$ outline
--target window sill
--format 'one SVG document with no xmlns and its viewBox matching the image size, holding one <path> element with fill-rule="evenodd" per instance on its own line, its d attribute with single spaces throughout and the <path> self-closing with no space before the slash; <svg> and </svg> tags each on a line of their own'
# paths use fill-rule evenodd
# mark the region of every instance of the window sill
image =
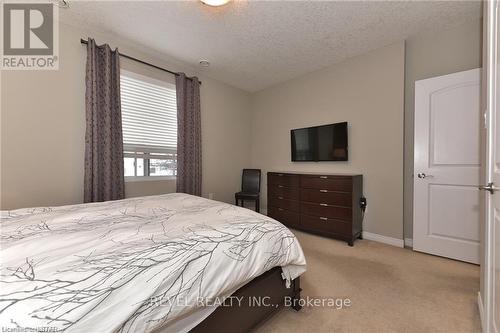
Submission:
<svg viewBox="0 0 500 333">
<path fill-rule="evenodd" d="M 176 180 L 176 176 L 125 176 L 125 182 L 140 182 L 159 181 L 168 181 L 166 180 L 174 181 Z"/>
</svg>

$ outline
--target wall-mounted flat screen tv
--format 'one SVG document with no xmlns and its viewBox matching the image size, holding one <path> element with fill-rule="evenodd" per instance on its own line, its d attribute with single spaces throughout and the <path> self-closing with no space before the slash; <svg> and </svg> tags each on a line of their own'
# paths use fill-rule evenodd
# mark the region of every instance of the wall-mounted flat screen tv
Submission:
<svg viewBox="0 0 500 333">
<path fill-rule="evenodd" d="M 292 161 L 348 161 L 348 123 L 346 122 L 332 124 L 291 130 L 291 149 Z"/>
</svg>

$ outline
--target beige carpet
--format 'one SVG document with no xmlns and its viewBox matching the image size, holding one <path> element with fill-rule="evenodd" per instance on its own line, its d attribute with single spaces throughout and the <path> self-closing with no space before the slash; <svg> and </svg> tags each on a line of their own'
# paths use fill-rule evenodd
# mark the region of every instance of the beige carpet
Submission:
<svg viewBox="0 0 500 333">
<path fill-rule="evenodd" d="M 300 232 L 295 232 L 305 252 L 308 269 L 301 279 L 303 296 L 349 298 L 353 304 L 348 308 L 338 310 L 331 308 L 307 307 L 298 312 L 288 308 L 281 311 L 256 330 L 257 333 L 276 332 L 432 332 L 480 332 L 480 323 L 476 300 L 479 287 L 479 266 L 463 263 L 366 240 L 357 241 L 354 247 L 350 247 L 344 242 L 324 238 Z"/>
</svg>

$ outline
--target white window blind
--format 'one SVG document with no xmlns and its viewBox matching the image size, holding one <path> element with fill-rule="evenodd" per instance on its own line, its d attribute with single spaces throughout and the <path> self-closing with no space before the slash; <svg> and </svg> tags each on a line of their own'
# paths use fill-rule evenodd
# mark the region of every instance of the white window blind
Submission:
<svg viewBox="0 0 500 333">
<path fill-rule="evenodd" d="M 175 154 L 177 149 L 177 110 L 175 85 L 122 70 L 120 79 L 121 89 L 122 124 L 124 152 L 133 153 L 148 153 Z"/>
</svg>

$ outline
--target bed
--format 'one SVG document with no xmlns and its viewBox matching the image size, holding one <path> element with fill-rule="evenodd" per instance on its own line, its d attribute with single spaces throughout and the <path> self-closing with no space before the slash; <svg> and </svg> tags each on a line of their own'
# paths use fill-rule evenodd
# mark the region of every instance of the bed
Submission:
<svg viewBox="0 0 500 333">
<path fill-rule="evenodd" d="M 252 327 L 282 304 L 282 297 L 297 297 L 300 290 L 299 277 L 305 270 L 305 259 L 301 248 L 293 233 L 277 221 L 244 208 L 185 194 L 177 193 L 99 203 L 53 207 L 23 209 L 1 212 L 1 235 L 0 326 L 7 329 L 40 329 L 44 331 L 89 332 L 208 332 L 223 321 L 228 324 L 239 316 L 248 320 L 247 327 Z M 237 296 L 260 296 L 271 295 L 272 306 L 242 310 L 240 306 L 227 306 L 227 302 Z"/>
</svg>

